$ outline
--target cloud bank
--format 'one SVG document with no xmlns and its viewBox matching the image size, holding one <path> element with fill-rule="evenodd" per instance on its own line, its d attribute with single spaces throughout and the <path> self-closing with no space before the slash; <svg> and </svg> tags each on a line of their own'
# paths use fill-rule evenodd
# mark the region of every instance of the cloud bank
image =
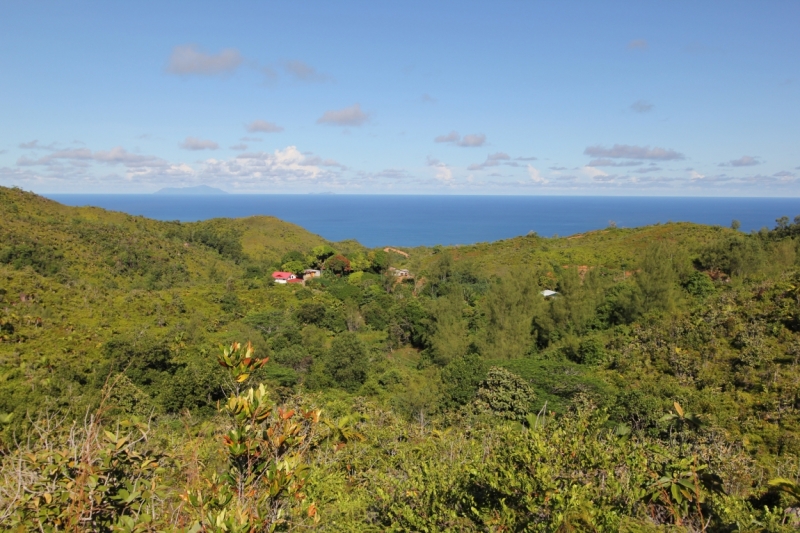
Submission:
<svg viewBox="0 0 800 533">
<path fill-rule="evenodd" d="M 216 142 L 209 140 L 204 140 L 194 137 L 187 137 L 178 147 L 188 150 L 196 151 L 205 150 L 215 150 L 219 148 L 219 146 Z"/>
<path fill-rule="evenodd" d="M 725 167 L 729 166 L 734 167 L 745 167 L 758 165 L 762 162 L 756 157 L 754 157 L 745 155 L 737 159 L 729 161 L 725 163 L 720 163 L 719 166 Z"/>
<path fill-rule="evenodd" d="M 439 143 L 449 143 L 464 147 L 479 147 L 484 145 L 486 141 L 486 136 L 483 134 L 467 134 L 462 138 L 459 133 L 455 131 L 452 131 L 446 135 L 442 135 L 435 137 L 434 142 Z"/>
<path fill-rule="evenodd" d="M 609 148 L 605 148 L 599 145 L 587 147 L 583 154 L 598 158 L 617 158 L 638 159 L 668 161 L 669 160 L 681 160 L 685 158 L 684 155 L 671 149 L 666 149 L 658 147 L 651 148 L 647 146 L 624 145 L 616 144 Z"/>
<path fill-rule="evenodd" d="M 362 111 L 360 105 L 357 103 L 352 106 L 338 110 L 327 110 L 317 121 L 318 124 L 324 124 L 338 126 L 361 126 L 369 120 L 369 114 Z"/>
<path fill-rule="evenodd" d="M 187 44 L 174 47 L 166 69 L 169 73 L 182 76 L 189 75 L 198 75 L 211 76 L 231 73 L 237 69 L 244 60 L 238 50 L 231 48 L 224 49 L 217 54 L 210 54 L 203 51 L 195 44 Z"/>
<path fill-rule="evenodd" d="M 267 133 L 284 131 L 284 128 L 274 123 L 262 120 L 254 120 L 246 126 L 246 130 L 251 133 L 259 132 L 263 132 Z"/>
</svg>

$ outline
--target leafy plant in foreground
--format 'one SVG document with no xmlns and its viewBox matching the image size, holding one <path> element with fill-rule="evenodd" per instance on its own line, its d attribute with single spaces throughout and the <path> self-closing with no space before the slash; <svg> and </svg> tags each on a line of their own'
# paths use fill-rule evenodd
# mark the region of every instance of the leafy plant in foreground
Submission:
<svg viewBox="0 0 800 533">
<path fill-rule="evenodd" d="M 218 363 L 228 371 L 233 381 L 233 390 L 221 410 L 230 419 L 230 426 L 223 438 L 227 460 L 227 470 L 221 475 L 213 475 L 205 480 L 203 489 L 187 491 L 183 496 L 197 519 L 193 531 L 214 532 L 269 532 L 288 529 L 292 522 L 301 512 L 314 521 L 318 520 L 315 503 L 305 503 L 304 487 L 308 471 L 306 458 L 316 426 L 320 419 L 321 411 L 297 409 L 275 405 L 263 384 L 242 390 L 241 385 L 246 382 L 252 373 L 262 367 L 268 359 L 254 357 L 252 345 L 233 344 L 218 357 Z"/>
</svg>

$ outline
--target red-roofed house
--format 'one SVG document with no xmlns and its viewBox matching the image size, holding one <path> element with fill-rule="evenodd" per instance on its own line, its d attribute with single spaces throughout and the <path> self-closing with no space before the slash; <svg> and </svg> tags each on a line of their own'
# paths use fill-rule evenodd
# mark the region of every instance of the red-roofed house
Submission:
<svg viewBox="0 0 800 533">
<path fill-rule="evenodd" d="M 272 276 L 275 283 L 285 284 L 291 280 L 296 279 L 296 275 L 289 272 L 285 272 L 277 271 L 272 273 Z"/>
</svg>

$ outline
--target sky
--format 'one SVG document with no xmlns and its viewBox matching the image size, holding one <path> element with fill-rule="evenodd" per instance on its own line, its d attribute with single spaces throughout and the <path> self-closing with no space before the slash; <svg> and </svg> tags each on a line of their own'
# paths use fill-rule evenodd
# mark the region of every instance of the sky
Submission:
<svg viewBox="0 0 800 533">
<path fill-rule="evenodd" d="M 0 162 L 0 184 L 43 193 L 151 193 L 161 188 L 206 185 L 237 193 L 763 196 L 800 196 L 800 1 L 606 1 L 268 2 L 50 2 L 6 0 L 0 4 Z"/>
</svg>

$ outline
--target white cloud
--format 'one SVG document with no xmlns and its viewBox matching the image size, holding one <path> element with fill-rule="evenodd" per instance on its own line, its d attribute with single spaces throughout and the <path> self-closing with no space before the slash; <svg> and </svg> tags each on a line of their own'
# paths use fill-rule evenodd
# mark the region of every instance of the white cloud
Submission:
<svg viewBox="0 0 800 533">
<path fill-rule="evenodd" d="M 174 47 L 167 66 L 167 72 L 178 75 L 188 75 L 192 74 L 208 76 L 233 73 L 241 64 L 243 59 L 238 50 L 231 48 L 222 49 L 218 54 L 211 54 L 203 52 L 196 44 L 187 44 Z"/>
<path fill-rule="evenodd" d="M 232 150 L 243 151 L 248 149 L 248 145 L 244 144 L 245 143 L 241 143 L 228 147 Z"/>
<path fill-rule="evenodd" d="M 184 149 L 189 150 L 195 151 L 204 150 L 215 150 L 219 148 L 219 146 L 216 142 L 209 140 L 205 140 L 194 137 L 187 137 L 179 146 Z"/>
<path fill-rule="evenodd" d="M 290 146 L 282 150 L 278 149 L 272 153 L 262 152 L 241 154 L 231 160 L 225 160 L 209 159 L 204 162 L 204 167 L 198 172 L 200 176 L 212 176 L 216 179 L 232 180 L 251 184 L 277 182 L 315 181 L 327 173 L 294 146 Z"/>
<path fill-rule="evenodd" d="M 459 133 L 455 131 L 452 131 L 448 134 L 435 137 L 434 142 L 441 143 L 452 143 L 462 147 L 479 147 L 485 145 L 486 138 L 484 134 L 467 134 L 462 138 Z"/>
<path fill-rule="evenodd" d="M 631 50 L 646 50 L 649 46 L 648 42 L 644 39 L 636 39 L 628 42 L 627 48 Z"/>
<path fill-rule="evenodd" d="M 325 112 L 317 121 L 318 124 L 327 124 L 339 126 L 361 126 L 369 120 L 369 114 L 362 111 L 359 103 L 357 103 L 352 106 L 339 110 L 330 110 Z"/>
<path fill-rule="evenodd" d="M 284 130 L 284 128 L 274 123 L 262 120 L 255 120 L 246 126 L 247 131 L 251 133 L 260 132 L 270 133 L 273 132 L 280 132 Z"/>
<path fill-rule="evenodd" d="M 97 151 L 93 152 L 89 149 L 85 148 L 56 151 L 44 157 L 35 160 L 25 157 L 18 158 L 17 166 L 53 166 L 65 161 L 75 164 L 89 162 L 96 162 L 108 164 L 122 164 L 128 167 L 149 166 L 164 166 L 167 162 L 157 157 L 130 153 L 123 148 L 118 146 L 106 151 Z"/>
<path fill-rule="evenodd" d="M 654 108 L 654 105 L 644 100 L 639 100 L 630 105 L 630 107 L 634 112 L 639 113 L 646 113 L 650 111 Z"/>
<path fill-rule="evenodd" d="M 286 61 L 283 66 L 285 71 L 296 80 L 306 82 L 321 82 L 329 80 L 329 76 L 317 72 L 315 68 L 299 60 Z"/>
<path fill-rule="evenodd" d="M 587 166 L 594 167 L 619 167 L 634 166 L 638 166 L 644 164 L 640 161 L 614 161 L 610 159 L 594 159 L 587 164 Z"/>
<path fill-rule="evenodd" d="M 605 148 L 599 145 L 587 147 L 583 154 L 598 158 L 624 158 L 631 159 L 668 160 L 677 160 L 684 159 L 684 155 L 671 149 L 666 149 L 658 147 L 651 148 L 647 146 L 624 145 L 616 144 L 609 148 Z"/>
<path fill-rule="evenodd" d="M 437 170 L 435 175 L 436 179 L 446 183 L 449 183 L 453 181 L 453 176 L 452 171 L 449 166 L 435 158 L 427 157 L 427 164 Z"/>
<path fill-rule="evenodd" d="M 608 177 L 609 175 L 608 173 L 601 170 L 592 166 L 586 165 L 579 170 L 585 175 L 593 179 L 600 177 Z"/>
<path fill-rule="evenodd" d="M 689 174 L 692 181 L 702 180 L 706 178 L 706 176 L 694 170 L 690 170 Z"/>
<path fill-rule="evenodd" d="M 533 165 L 527 164 L 527 171 L 530 178 L 534 183 L 541 184 L 545 184 L 549 182 L 542 177 L 539 170 L 532 166 Z"/>
</svg>

